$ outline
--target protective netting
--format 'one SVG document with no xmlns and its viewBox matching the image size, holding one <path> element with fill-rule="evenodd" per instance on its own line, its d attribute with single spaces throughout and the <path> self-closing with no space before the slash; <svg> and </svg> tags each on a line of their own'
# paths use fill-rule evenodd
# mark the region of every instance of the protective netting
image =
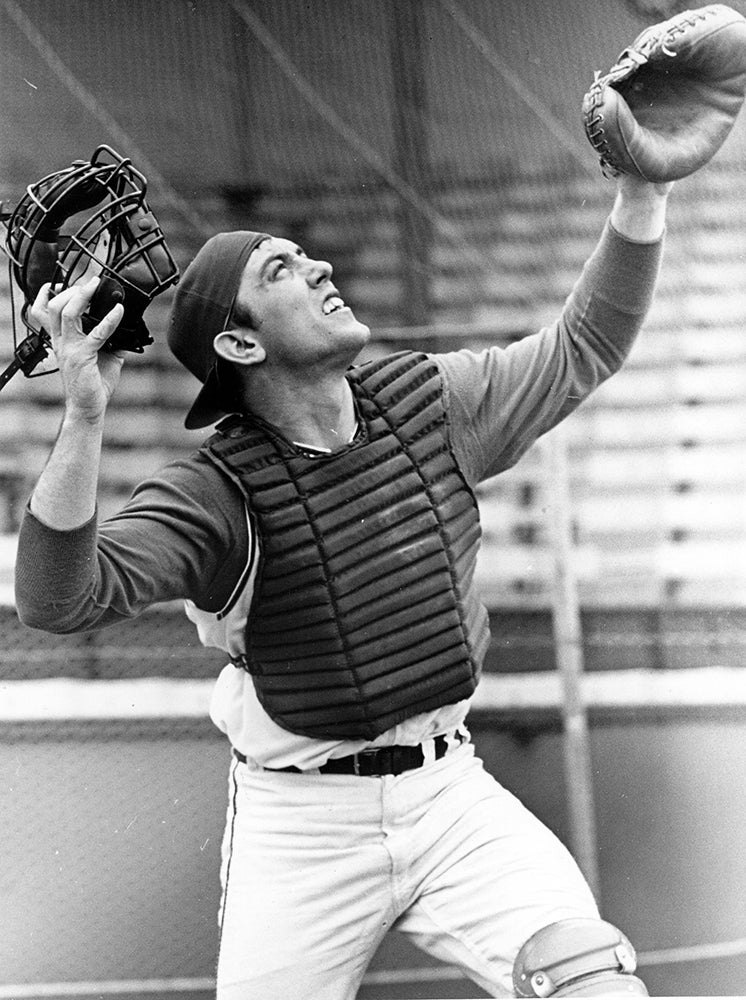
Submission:
<svg viewBox="0 0 746 1000">
<path fill-rule="evenodd" d="M 555 316 L 602 226 L 614 196 L 581 132 L 580 101 L 591 80 L 642 27 L 686 5 L 628 0 L 500 0 L 252 0 L 0 0 L 0 197 L 13 206 L 28 184 L 107 143 L 133 159 L 150 181 L 148 196 L 181 267 L 213 231 L 243 227 L 276 231 L 332 262 L 341 292 L 376 335 L 372 352 L 397 344 L 443 348 L 519 338 Z M 715 162 L 674 191 L 663 275 L 655 304 L 628 367 L 567 423 L 574 559 L 584 616 L 584 655 L 591 671 L 742 665 L 746 598 L 746 182 L 743 172 L 746 120 L 742 118 Z M 205 723 L 168 718 L 161 727 L 113 720 L 50 728 L 7 721 L 0 749 L 11 809 L 2 808 L 13 883 L 0 942 L 0 974 L 9 982 L 211 975 L 214 951 L 216 837 L 222 818 L 224 749 Z M 481 490 L 485 545 L 479 574 L 495 618 L 489 672 L 549 671 L 556 666 L 549 613 L 552 554 L 545 512 L 552 488 L 541 449 L 532 449 L 518 467 Z M 9 606 L 1 619 L 4 678 L 62 677 L 109 681 L 150 676 L 197 679 L 215 676 L 222 658 L 199 648 L 194 631 L 175 609 L 102 634 L 54 639 L 19 627 Z M 162 336 L 170 297 L 166 292 L 147 312 L 156 343 L 128 365 L 110 413 L 102 471 L 101 514 L 120 504 L 140 477 L 201 439 L 180 425 L 197 384 L 171 361 Z M 26 498 L 52 444 L 60 418 L 60 389 L 55 376 L 28 381 L 17 376 L 0 396 L 0 533 L 6 538 L 5 585 L 12 570 L 12 544 Z M 0 284 L 0 366 L 12 353 L 10 289 Z M 162 937 L 135 934 L 136 914 L 145 907 L 147 929 L 162 923 Z M 55 856 L 56 828 L 63 825 L 66 857 Z M 166 930 L 163 906 L 180 917 Z"/>
</svg>

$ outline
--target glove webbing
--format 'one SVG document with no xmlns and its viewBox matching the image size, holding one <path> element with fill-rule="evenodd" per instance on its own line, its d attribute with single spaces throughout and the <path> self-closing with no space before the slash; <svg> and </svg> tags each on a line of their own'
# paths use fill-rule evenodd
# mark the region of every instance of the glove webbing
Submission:
<svg viewBox="0 0 746 1000">
<path fill-rule="evenodd" d="M 639 37 L 632 47 L 625 50 L 608 72 L 602 75 L 600 71 L 596 71 L 594 81 L 586 95 L 585 122 L 588 138 L 599 156 L 602 173 L 608 180 L 617 177 L 622 173 L 613 164 L 613 153 L 606 138 L 603 115 L 598 112 L 598 108 L 603 102 L 603 92 L 605 88 L 623 80 L 650 60 L 650 53 L 659 47 L 662 52 L 673 58 L 677 54 L 668 47 L 678 34 L 706 19 L 713 12 L 708 7 L 698 11 L 686 12 L 676 17 L 676 23 L 650 28 Z"/>
</svg>

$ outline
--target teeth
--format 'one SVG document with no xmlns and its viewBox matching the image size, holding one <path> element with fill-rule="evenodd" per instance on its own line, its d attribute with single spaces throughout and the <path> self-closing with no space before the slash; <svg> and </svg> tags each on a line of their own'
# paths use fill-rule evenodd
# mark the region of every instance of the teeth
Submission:
<svg viewBox="0 0 746 1000">
<path fill-rule="evenodd" d="M 344 301 L 338 296 L 333 295 L 324 301 L 322 308 L 324 315 L 328 315 L 335 311 L 344 307 Z"/>
</svg>

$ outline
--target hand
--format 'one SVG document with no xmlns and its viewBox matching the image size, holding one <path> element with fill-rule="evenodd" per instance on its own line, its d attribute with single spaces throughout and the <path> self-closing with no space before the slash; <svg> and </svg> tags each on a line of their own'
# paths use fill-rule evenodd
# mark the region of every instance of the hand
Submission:
<svg viewBox="0 0 746 1000">
<path fill-rule="evenodd" d="M 76 284 L 56 294 L 48 283 L 42 287 L 30 311 L 31 318 L 49 334 L 63 383 L 67 414 L 91 423 L 101 420 L 118 382 L 124 360 L 124 352 L 102 352 L 101 349 L 122 320 L 124 310 L 121 304 L 115 305 L 87 336 L 83 331 L 82 316 L 86 312 L 100 279 L 94 276 L 83 283 Z"/>
</svg>

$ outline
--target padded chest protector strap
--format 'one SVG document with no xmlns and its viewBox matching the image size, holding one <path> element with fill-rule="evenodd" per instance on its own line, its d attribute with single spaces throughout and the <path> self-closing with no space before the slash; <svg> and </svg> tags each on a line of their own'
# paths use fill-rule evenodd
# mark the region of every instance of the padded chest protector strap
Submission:
<svg viewBox="0 0 746 1000">
<path fill-rule="evenodd" d="M 259 529 L 264 557 L 247 626 L 244 666 L 252 675 L 260 701 L 275 721 L 290 730 L 315 737 L 372 739 L 405 718 L 469 697 L 473 693 L 489 638 L 486 612 L 471 589 L 480 532 L 476 502 L 451 453 L 440 373 L 435 362 L 407 351 L 348 373 L 362 428 L 354 443 L 325 457 L 308 457 L 269 427 L 251 418 L 230 418 L 206 445 L 207 454 L 242 487 Z"/>
</svg>

